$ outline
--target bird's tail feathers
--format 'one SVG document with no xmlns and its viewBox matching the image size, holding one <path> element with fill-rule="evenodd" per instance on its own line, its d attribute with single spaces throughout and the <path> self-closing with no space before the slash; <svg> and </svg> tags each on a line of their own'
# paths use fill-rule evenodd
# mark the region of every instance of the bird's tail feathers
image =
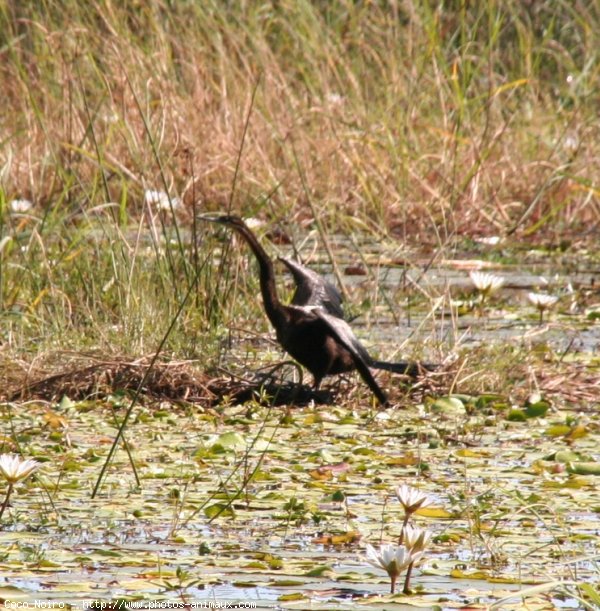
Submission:
<svg viewBox="0 0 600 611">
<path fill-rule="evenodd" d="M 407 375 L 415 378 L 427 371 L 434 371 L 438 366 L 428 363 L 403 361 L 397 362 L 373 361 L 368 365 L 373 368 L 389 371 L 395 373 Z"/>
</svg>

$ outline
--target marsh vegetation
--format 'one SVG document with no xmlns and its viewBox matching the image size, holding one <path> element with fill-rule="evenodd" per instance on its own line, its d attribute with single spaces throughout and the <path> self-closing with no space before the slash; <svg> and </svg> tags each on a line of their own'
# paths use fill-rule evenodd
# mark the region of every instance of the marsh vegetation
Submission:
<svg viewBox="0 0 600 611">
<path fill-rule="evenodd" d="M 40 463 L 23 481 L 0 480 L 3 505 L 0 541 L 0 601 L 241 600 L 272 608 L 336 608 L 355 601 L 365 609 L 463 606 L 595 608 L 600 602 L 598 533 L 600 438 L 598 354 L 600 299 L 598 291 L 600 11 L 596 3 L 540 2 L 210 2 L 7 1 L 0 6 L 0 371 L 0 454 L 17 454 Z M 387 373 L 377 374 L 392 406 L 382 411 L 352 375 L 334 381 L 318 395 L 274 343 L 260 301 L 254 260 L 232 236 L 196 221 L 205 212 L 230 212 L 248 219 L 270 256 L 296 256 L 340 286 L 352 326 L 374 355 L 386 360 L 412 358 L 442 363 L 440 370 L 411 385 Z M 389 578 L 366 562 L 366 545 L 399 544 L 404 515 L 393 490 L 406 482 L 434 499 L 412 519 L 432 533 L 429 546 L 411 575 L 412 594 L 389 594 Z M 505 279 L 500 287 L 481 277 L 479 290 L 468 272 L 483 270 Z M 292 281 L 277 267 L 279 294 L 290 294 Z"/>
</svg>

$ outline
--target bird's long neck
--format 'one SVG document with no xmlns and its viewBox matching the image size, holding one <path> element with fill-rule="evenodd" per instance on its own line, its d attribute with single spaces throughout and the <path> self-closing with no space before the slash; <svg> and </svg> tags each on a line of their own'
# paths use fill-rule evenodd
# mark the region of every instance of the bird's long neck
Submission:
<svg viewBox="0 0 600 611">
<path fill-rule="evenodd" d="M 284 324 L 287 318 L 285 314 L 285 308 L 281 303 L 278 298 L 276 287 L 273 263 L 252 232 L 246 227 L 239 226 L 235 228 L 246 241 L 252 250 L 259 264 L 260 285 L 265 311 L 270 321 L 277 330 Z"/>
</svg>

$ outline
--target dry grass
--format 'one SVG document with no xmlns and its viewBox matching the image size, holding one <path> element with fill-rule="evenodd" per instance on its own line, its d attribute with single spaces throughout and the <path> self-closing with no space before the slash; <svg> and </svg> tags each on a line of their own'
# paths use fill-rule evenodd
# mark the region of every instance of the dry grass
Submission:
<svg viewBox="0 0 600 611">
<path fill-rule="evenodd" d="M 268 371 L 242 375 L 224 371 L 219 375 L 209 375 L 201 370 L 202 363 L 187 361 L 159 361 L 153 364 L 149 376 L 144 380 L 146 372 L 151 363 L 152 356 L 132 360 L 122 357 L 109 357 L 96 354 L 58 352 L 41 354 L 32 362 L 3 359 L 1 365 L 6 374 L 5 384 L 0 392 L 0 401 L 15 402 L 34 400 L 58 402 L 64 397 L 74 400 L 104 400 L 111 396 L 133 395 L 143 381 L 141 392 L 147 401 L 189 404 L 204 408 L 220 404 L 241 403 L 252 400 L 271 405 L 302 405 L 332 401 L 337 391 L 343 388 L 344 393 L 338 393 L 337 400 L 369 403 L 369 390 L 359 385 L 338 380 L 336 387 L 330 386 L 331 390 L 316 391 L 280 376 L 287 361 L 276 365 Z M 393 394 L 398 401 L 422 397 L 433 389 L 442 390 L 451 376 L 450 372 L 438 372 L 434 375 Z"/>
<path fill-rule="evenodd" d="M 30 364 L 10 362 L 4 364 L 8 375 L 2 394 L 3 400 L 14 401 L 41 399 L 48 401 L 58 401 L 65 396 L 73 400 L 105 399 L 109 396 L 128 392 L 133 393 L 138 387 L 150 362 L 150 358 L 141 358 L 134 361 L 123 358 L 108 358 L 90 354 L 59 354 L 45 354 Z M 159 363 L 154 367 L 142 390 L 143 394 L 149 398 L 179 402 L 196 402 L 202 405 L 209 405 L 217 397 L 210 391 L 211 379 L 193 368 L 190 363 L 172 361 L 168 363 Z"/>
<path fill-rule="evenodd" d="M 381 231 L 384 226 L 407 238 L 436 229 L 439 235 L 543 230 L 560 231 L 576 226 L 597 227 L 600 214 L 595 168 L 598 161 L 597 87 L 600 14 L 594 6 L 547 3 L 495 2 L 442 11 L 426 3 L 374 4 L 288 2 L 210 3 L 169 3 L 155 0 L 140 7 L 101 0 L 83 5 L 65 0 L 40 5 L 8 1 L 2 13 L 3 140 L 0 149 L 4 198 L 27 197 L 45 212 L 68 208 L 74 215 L 110 201 L 119 203 L 121 220 L 143 212 L 143 189 L 158 187 L 183 197 L 189 216 L 193 207 L 222 208 L 228 204 L 235 165 L 253 89 L 258 83 L 234 206 L 246 216 L 261 211 L 274 219 L 312 220 L 316 211 L 328 227 Z"/>
</svg>

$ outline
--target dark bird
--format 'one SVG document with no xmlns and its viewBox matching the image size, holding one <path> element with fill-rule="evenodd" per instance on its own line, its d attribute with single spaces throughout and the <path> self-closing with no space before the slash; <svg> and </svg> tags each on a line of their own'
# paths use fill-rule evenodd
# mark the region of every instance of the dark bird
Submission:
<svg viewBox="0 0 600 611">
<path fill-rule="evenodd" d="M 413 376 L 418 374 L 420 367 L 418 363 L 389 363 L 374 361 L 357 339 L 348 324 L 343 320 L 327 312 L 322 303 L 304 304 L 283 305 L 277 295 L 273 263 L 254 235 L 241 218 L 230 215 L 211 217 L 204 216 L 199 219 L 218 223 L 230 227 L 239 233 L 249 245 L 258 262 L 261 291 L 266 314 L 275 329 L 277 338 L 282 347 L 297 361 L 311 372 L 314 378 L 314 385 L 317 390 L 324 376 L 351 371 L 356 369 L 375 395 L 380 403 L 385 404 L 388 398 L 374 378 L 369 367 L 384 369 Z M 300 290 L 298 301 L 316 295 L 309 287 L 308 291 Z M 321 278 L 317 284 L 325 281 Z"/>
<path fill-rule="evenodd" d="M 279 260 L 284 263 L 293 276 L 296 286 L 294 294 L 291 301 L 291 305 L 304 306 L 317 306 L 321 307 L 329 314 L 338 318 L 344 318 L 344 314 L 342 304 L 343 299 L 341 294 L 337 287 L 319 274 L 303 265 L 291 259 L 279 257 Z"/>
</svg>

